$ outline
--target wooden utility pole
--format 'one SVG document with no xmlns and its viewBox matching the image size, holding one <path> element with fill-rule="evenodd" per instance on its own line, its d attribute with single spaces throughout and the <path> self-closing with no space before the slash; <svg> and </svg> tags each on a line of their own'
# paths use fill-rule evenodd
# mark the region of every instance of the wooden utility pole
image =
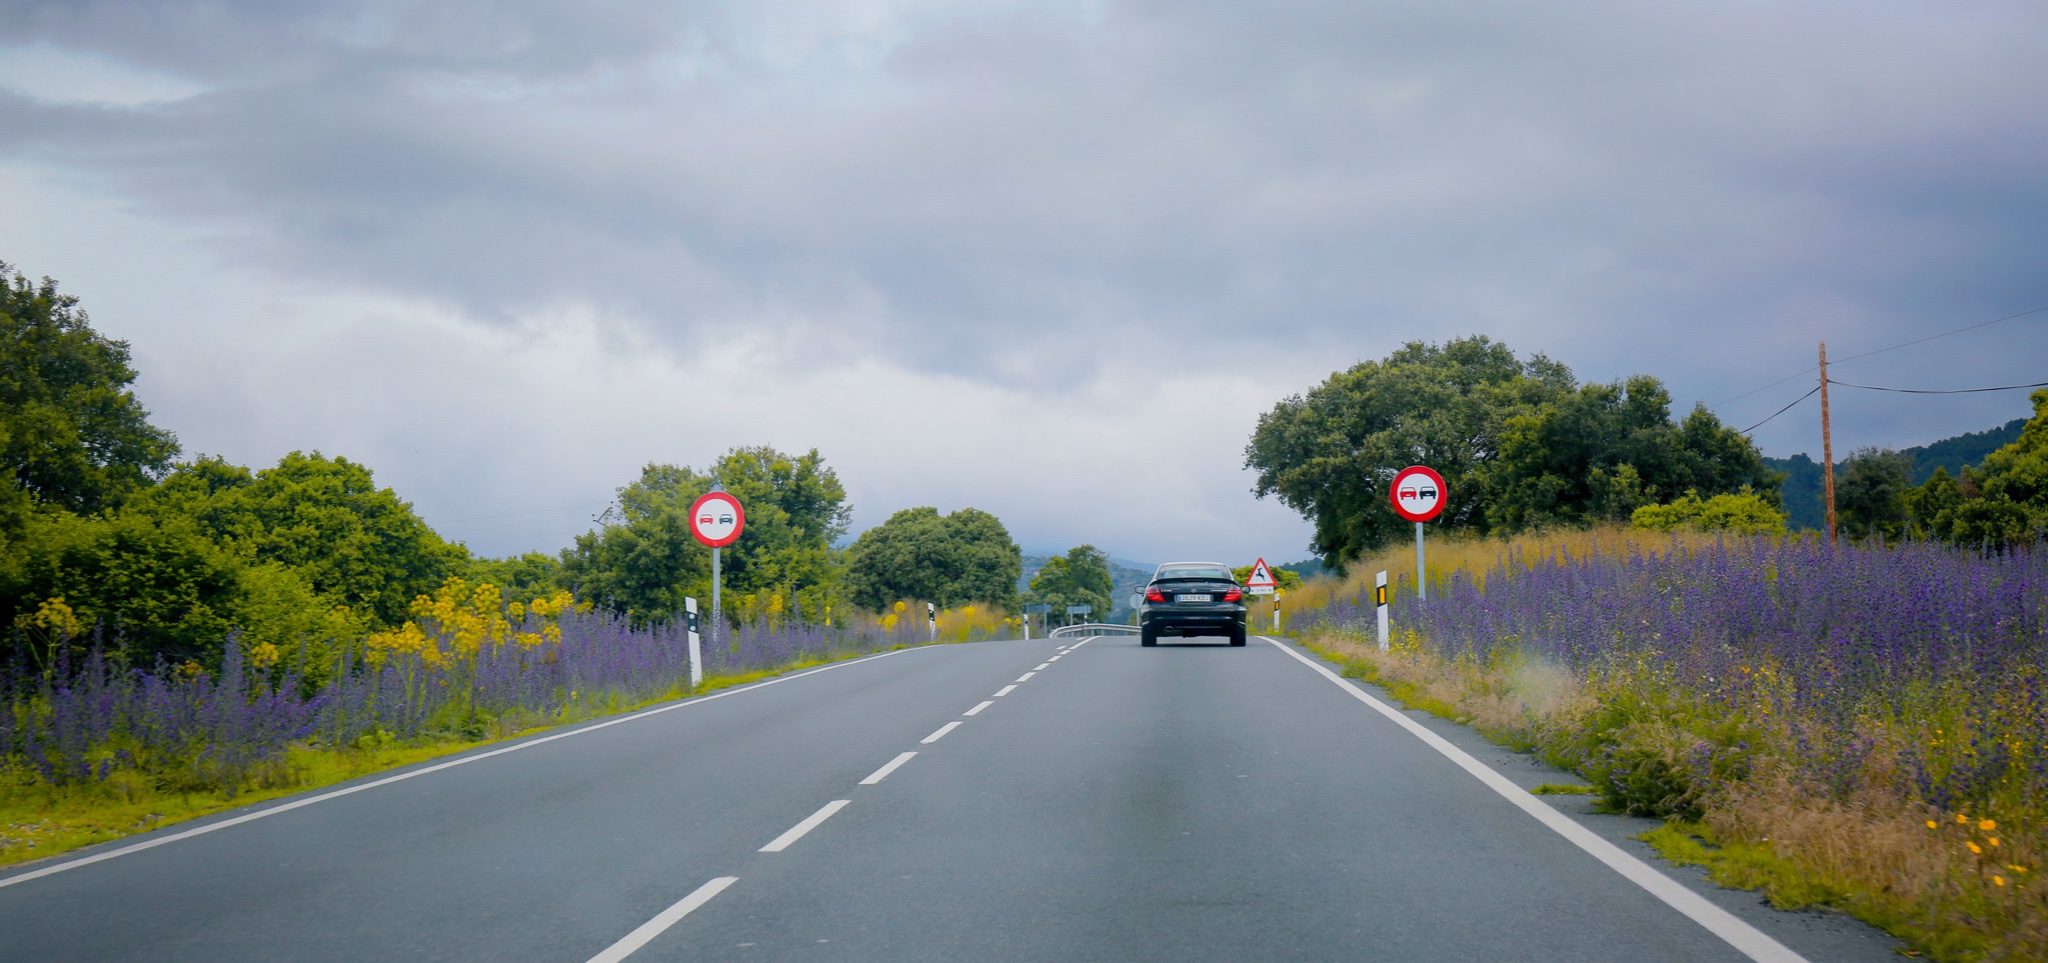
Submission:
<svg viewBox="0 0 2048 963">
<path fill-rule="evenodd" d="M 1824 493 L 1826 513 L 1826 526 L 1830 545 L 1835 544 L 1837 524 L 1834 467 L 1832 455 L 1831 432 L 1826 350 L 1824 341 L 1819 344 L 1819 359 L 1821 411 L 1821 421 L 1823 440 Z"/>
</svg>

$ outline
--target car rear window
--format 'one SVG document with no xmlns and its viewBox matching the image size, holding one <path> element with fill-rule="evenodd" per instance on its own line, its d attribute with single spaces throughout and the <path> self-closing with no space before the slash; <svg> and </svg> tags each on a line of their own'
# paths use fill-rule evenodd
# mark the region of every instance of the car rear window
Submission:
<svg viewBox="0 0 2048 963">
<path fill-rule="evenodd" d="M 1200 579 L 1233 580 L 1232 573 L 1225 567 L 1209 565 L 1168 565 L 1159 567 L 1154 577 L 1155 580 L 1171 579 Z"/>
</svg>

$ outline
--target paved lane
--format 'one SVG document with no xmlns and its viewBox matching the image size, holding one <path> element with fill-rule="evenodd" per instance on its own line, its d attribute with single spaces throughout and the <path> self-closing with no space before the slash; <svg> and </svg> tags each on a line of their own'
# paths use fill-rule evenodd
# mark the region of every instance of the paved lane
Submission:
<svg viewBox="0 0 2048 963">
<path fill-rule="evenodd" d="M 1539 823 L 1401 728 L 1272 644 L 1139 646 L 1131 637 L 939 646 L 889 654 L 674 709 L 12 886 L 0 877 L 0 959 L 193 959 L 850 960 L 1404 959 L 1743 960 L 1730 946 Z"/>
</svg>

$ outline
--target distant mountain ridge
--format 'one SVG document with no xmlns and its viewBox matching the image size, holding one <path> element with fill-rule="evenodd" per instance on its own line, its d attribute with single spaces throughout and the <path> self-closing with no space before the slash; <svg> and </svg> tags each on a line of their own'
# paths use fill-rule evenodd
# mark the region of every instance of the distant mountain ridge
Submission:
<svg viewBox="0 0 2048 963">
<path fill-rule="evenodd" d="M 1979 465 L 1988 454 L 2017 440 L 2027 419 L 2015 419 L 2000 427 L 1956 436 L 1901 451 L 1913 458 L 1912 483 L 1923 484 L 1939 468 L 1945 468 L 1951 476 L 1959 475 L 1963 467 Z M 1821 530 L 1825 525 L 1824 483 L 1822 465 L 1804 452 L 1787 458 L 1764 458 L 1765 465 L 1787 475 L 1782 489 L 1789 527 L 1796 530 Z M 1839 461 L 1836 466 L 1839 479 L 1842 465 Z"/>
</svg>

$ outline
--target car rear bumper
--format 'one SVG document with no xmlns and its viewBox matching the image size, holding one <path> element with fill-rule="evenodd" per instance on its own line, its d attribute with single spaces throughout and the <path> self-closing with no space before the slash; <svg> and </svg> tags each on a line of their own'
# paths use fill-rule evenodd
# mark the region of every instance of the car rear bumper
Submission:
<svg viewBox="0 0 2048 963">
<path fill-rule="evenodd" d="M 1141 616 L 1141 626 L 1162 633 L 1205 634 L 1227 634 L 1245 628 L 1247 616 L 1241 607 L 1235 611 L 1221 610 L 1197 613 L 1179 613 L 1147 612 Z"/>
</svg>

